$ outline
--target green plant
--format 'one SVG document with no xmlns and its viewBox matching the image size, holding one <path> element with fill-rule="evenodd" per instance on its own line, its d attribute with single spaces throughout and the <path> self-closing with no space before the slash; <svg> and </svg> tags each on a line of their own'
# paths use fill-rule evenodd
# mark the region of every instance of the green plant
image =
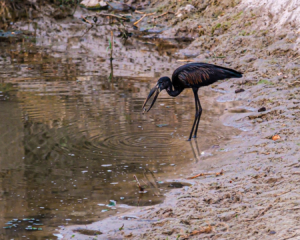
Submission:
<svg viewBox="0 0 300 240">
<path fill-rule="evenodd" d="M 273 85 L 273 83 L 267 80 L 263 79 L 262 79 L 257 83 L 260 84 Z"/>
<path fill-rule="evenodd" d="M 236 14 L 233 18 L 235 20 L 239 19 L 240 17 L 243 13 L 243 11 L 240 11 L 240 12 Z"/>
</svg>

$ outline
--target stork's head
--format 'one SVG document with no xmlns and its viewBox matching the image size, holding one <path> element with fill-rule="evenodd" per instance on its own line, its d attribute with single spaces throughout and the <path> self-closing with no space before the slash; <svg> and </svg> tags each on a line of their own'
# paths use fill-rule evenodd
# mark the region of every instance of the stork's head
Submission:
<svg viewBox="0 0 300 240">
<path fill-rule="evenodd" d="M 149 94 L 144 103 L 142 109 L 143 107 L 143 112 L 147 112 L 150 111 L 150 110 L 154 104 L 158 96 L 161 91 L 167 89 L 165 90 L 170 91 L 172 87 L 172 85 L 171 81 L 169 77 L 161 77 L 158 81 L 154 88 L 151 89 Z M 152 102 L 149 108 L 146 111 L 145 105 L 146 105 L 148 101 L 154 93 L 156 93 Z"/>
</svg>

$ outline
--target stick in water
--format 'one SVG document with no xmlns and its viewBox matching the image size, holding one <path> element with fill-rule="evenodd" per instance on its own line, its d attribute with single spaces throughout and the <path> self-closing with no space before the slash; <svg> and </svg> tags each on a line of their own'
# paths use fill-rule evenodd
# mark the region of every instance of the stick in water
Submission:
<svg viewBox="0 0 300 240">
<path fill-rule="evenodd" d="M 143 192 L 144 190 L 144 189 L 140 184 L 140 182 L 139 182 L 137 177 L 136 176 L 135 174 L 134 177 L 137 183 L 137 187 L 138 186 L 140 191 Z"/>
</svg>

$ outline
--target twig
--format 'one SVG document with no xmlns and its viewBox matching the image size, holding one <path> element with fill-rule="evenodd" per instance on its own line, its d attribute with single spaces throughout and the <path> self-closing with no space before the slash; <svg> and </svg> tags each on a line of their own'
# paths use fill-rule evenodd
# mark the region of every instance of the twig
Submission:
<svg viewBox="0 0 300 240">
<path fill-rule="evenodd" d="M 143 20 L 146 16 L 150 16 L 156 14 L 154 13 L 148 13 L 150 14 L 145 14 L 137 21 L 132 25 L 136 25 Z"/>
<path fill-rule="evenodd" d="M 88 33 L 94 26 L 93 24 L 81 37 L 82 37 Z"/>
<path fill-rule="evenodd" d="M 144 12 L 140 12 L 142 11 L 135 10 L 136 13 L 143 14 L 147 14 Z"/>
<path fill-rule="evenodd" d="M 148 15 L 146 14 L 144 14 L 139 20 L 134 23 L 134 25 L 136 25 L 141 21 Z"/>
<path fill-rule="evenodd" d="M 181 60 L 177 60 L 177 62 L 193 62 L 193 60 L 187 59 L 179 59 Z"/>
<path fill-rule="evenodd" d="M 107 16 L 119 19 L 123 20 L 127 20 L 127 18 L 123 16 L 120 16 L 113 14 L 97 13 L 98 16 Z"/>
<path fill-rule="evenodd" d="M 154 17 L 154 18 L 158 18 L 163 16 L 167 14 L 176 14 L 174 12 L 170 11 L 166 11 L 166 12 L 160 15 Z"/>
<path fill-rule="evenodd" d="M 295 81 L 291 83 L 286 83 L 289 85 L 294 85 L 296 83 L 300 83 L 300 81 L 298 80 L 296 81 Z"/>
<path fill-rule="evenodd" d="M 226 227 L 226 232 L 228 232 L 229 227 L 226 223 L 222 222 L 220 224 L 219 222 L 216 226 L 216 227 L 220 225 L 222 225 Z"/>
<path fill-rule="evenodd" d="M 271 209 L 273 205 L 271 203 L 269 206 L 258 213 L 251 218 L 253 219 L 246 219 L 246 221 L 252 221 L 257 218 L 264 215 L 267 211 Z"/>
<path fill-rule="evenodd" d="M 154 188 L 154 189 L 157 188 L 148 178 L 147 175 L 145 174 L 145 172 L 143 173 L 145 178 L 145 177 L 148 182 L 148 184 L 145 184 L 149 186 L 150 185 L 150 187 Z M 148 184 L 149 184 L 149 185 Z"/>
<path fill-rule="evenodd" d="M 111 31 L 111 48 L 110 61 L 114 60 L 113 59 L 113 40 L 114 42 L 113 35 L 113 31 Z"/>
<path fill-rule="evenodd" d="M 81 16 L 81 17 L 83 21 L 92 25 L 93 25 L 93 23 L 86 19 L 88 18 L 86 17 Z"/>
<path fill-rule="evenodd" d="M 124 228 L 124 222 L 123 224 L 119 229 L 119 231 L 122 231 Z"/>
<path fill-rule="evenodd" d="M 300 58 L 300 56 L 296 57 L 296 58 L 289 61 L 288 63 L 289 63 L 296 60 Z"/>
<path fill-rule="evenodd" d="M 76 11 L 77 7 L 78 7 L 79 1 L 76 1 L 76 6 L 72 14 L 70 15 L 73 16 Z"/>
<path fill-rule="evenodd" d="M 203 233 L 211 233 L 213 229 L 213 228 L 210 224 L 209 226 L 202 228 L 199 230 L 195 230 L 190 233 L 181 237 L 185 238 L 183 239 L 189 238 L 191 236 L 197 235 Z"/>
<path fill-rule="evenodd" d="M 207 176 L 212 175 L 219 176 L 224 174 L 223 168 L 220 172 L 212 173 L 201 173 L 191 177 L 187 178 L 188 179 L 192 179 L 202 176 Z"/>
<path fill-rule="evenodd" d="M 147 168 L 146 168 L 143 174 L 144 174 L 144 175 L 146 179 L 149 183 L 152 188 L 156 190 L 158 190 L 158 192 L 153 191 L 155 192 L 153 193 L 157 196 L 161 196 L 160 190 L 158 185 L 157 182 L 157 181 L 153 173 Z M 147 171 L 149 171 L 152 176 L 154 180 L 155 185 L 151 182 L 146 174 Z M 147 186 L 149 185 L 147 184 L 146 184 Z"/>
<path fill-rule="evenodd" d="M 292 235 L 281 240 L 285 240 L 293 238 L 298 234 L 296 233 Z"/>
<path fill-rule="evenodd" d="M 263 216 L 267 211 L 271 209 L 273 205 L 271 203 L 267 208 L 261 211 L 256 217 Z"/>
<path fill-rule="evenodd" d="M 283 195 L 292 191 L 293 190 L 291 190 L 277 194 L 272 195 L 275 197 Z"/>
<path fill-rule="evenodd" d="M 143 192 L 144 190 L 144 189 L 140 184 L 137 177 L 136 176 L 135 174 L 134 177 L 137 183 L 137 187 L 138 186 L 140 191 Z"/>
<path fill-rule="evenodd" d="M 293 208 L 289 208 L 286 210 L 300 210 L 300 207 L 295 207 Z"/>
<path fill-rule="evenodd" d="M 153 178 L 157 188 L 159 188 L 159 186 L 157 182 L 158 182 L 153 172 L 147 168 L 148 172 L 149 171 Z"/>
<path fill-rule="evenodd" d="M 253 220 L 259 217 L 264 215 L 267 211 L 271 209 L 273 205 L 271 203 L 269 206 L 261 211 L 255 215 L 250 219 L 245 219 L 245 221 L 255 221 Z"/>
</svg>

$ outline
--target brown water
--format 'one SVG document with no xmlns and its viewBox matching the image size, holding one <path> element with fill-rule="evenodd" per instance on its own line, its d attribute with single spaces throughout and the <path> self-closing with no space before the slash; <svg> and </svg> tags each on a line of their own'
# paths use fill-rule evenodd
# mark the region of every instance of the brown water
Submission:
<svg viewBox="0 0 300 240">
<path fill-rule="evenodd" d="M 169 97 L 166 93 L 162 93 L 153 109 L 146 115 L 141 114 L 141 105 L 159 76 L 168 75 L 177 67 L 181 65 L 171 55 L 179 49 L 177 43 L 169 43 L 164 51 L 162 43 L 133 40 L 126 45 L 125 49 L 117 52 L 111 68 L 106 51 L 107 42 L 100 36 L 87 38 L 71 37 L 61 42 L 57 39 L 43 39 L 36 42 L 10 43 L 1 43 L 0 48 L 0 224 L 0 239 L 55 239 L 54 232 L 57 227 L 68 224 L 85 224 L 96 221 L 121 210 L 121 207 L 157 204 L 163 200 L 165 192 L 174 187 L 181 187 L 180 183 L 174 184 L 167 181 L 179 179 L 189 175 L 191 163 L 201 164 L 199 153 L 207 149 L 213 148 L 233 134 L 232 129 L 221 124 L 218 119 L 225 109 L 234 103 L 217 103 L 214 97 L 218 94 L 209 88 L 200 89 L 201 102 L 204 109 L 199 128 L 199 138 L 191 144 L 187 140 L 194 116 L 194 101 L 192 92 L 188 90 L 176 98 Z M 133 175 L 138 177 L 142 185 L 146 185 L 147 193 L 139 194 Z M 24 230 L 29 226 L 43 228 L 38 231 Z M 107 206 L 111 200 L 117 201 L 117 206 Z M 14 218 L 13 228 L 5 229 Z M 95 41 L 98 45 L 95 52 L 95 45 Z"/>
</svg>

